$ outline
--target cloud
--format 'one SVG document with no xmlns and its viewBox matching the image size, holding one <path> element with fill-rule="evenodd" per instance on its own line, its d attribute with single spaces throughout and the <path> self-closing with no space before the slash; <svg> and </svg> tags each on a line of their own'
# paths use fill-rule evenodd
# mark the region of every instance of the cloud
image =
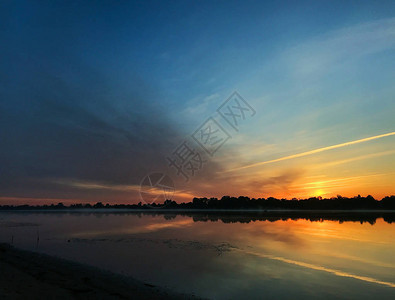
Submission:
<svg viewBox="0 0 395 300">
<path fill-rule="evenodd" d="M 16 53 L 11 56 L 0 72 L 0 77 L 6 80 L 2 82 L 9 88 L 0 90 L 0 125 L 2 129 L 0 133 L 1 146 L 0 151 L 0 193 L 2 197 L 84 198 L 89 194 L 79 186 L 67 184 L 63 182 L 93 182 L 107 188 L 105 193 L 90 193 L 92 198 L 98 195 L 104 195 L 109 199 L 115 187 L 135 185 L 149 172 L 167 168 L 164 157 L 184 134 L 180 129 L 176 128 L 160 105 L 160 100 L 155 95 L 155 89 L 136 77 L 130 79 L 131 83 L 125 87 L 109 79 L 99 70 L 94 70 L 78 58 L 69 59 L 68 63 L 55 61 L 33 51 L 31 55 L 40 59 L 28 59 L 21 54 Z M 15 64 L 14 73 L 7 73 L 8 64 Z"/>
<path fill-rule="evenodd" d="M 327 33 L 317 37 L 309 41 L 296 46 L 284 52 L 284 58 L 292 73 L 298 76 L 317 75 L 317 73 L 325 72 L 330 68 L 334 66 L 358 59 L 364 56 L 395 48 L 395 18 L 389 18 L 376 21 L 363 23 Z"/>
<path fill-rule="evenodd" d="M 380 157 L 383 156 L 395 154 L 395 150 L 391 150 L 387 151 L 384 151 L 376 153 L 371 153 L 366 155 L 362 155 L 355 157 L 347 159 L 334 161 L 325 163 L 317 164 L 310 167 L 316 168 L 323 169 L 333 166 L 344 164 L 361 160 L 363 160 Z"/>
<path fill-rule="evenodd" d="M 338 178 L 334 179 L 317 181 L 304 183 L 292 186 L 292 188 L 309 189 L 315 189 L 322 188 L 326 189 L 334 187 L 338 187 L 349 186 L 350 184 L 349 182 L 368 178 L 384 176 L 389 175 L 391 175 L 391 173 L 382 173 L 380 174 L 372 174 L 359 176 L 355 176 L 343 178 Z"/>
<path fill-rule="evenodd" d="M 343 143 L 326 147 L 324 147 L 304 152 L 275 159 L 266 161 L 263 161 L 243 166 L 231 169 L 226 170 L 225 172 L 232 172 L 236 171 L 255 167 L 263 165 L 277 162 L 306 156 L 311 155 L 322 152 L 335 149 L 344 147 L 356 144 L 365 142 L 390 136 L 395 135 L 395 132 L 391 132 L 389 133 L 383 134 L 370 137 L 356 140 Z"/>
<path fill-rule="evenodd" d="M 136 76 L 132 77 L 127 87 L 107 78 L 100 69 L 95 70 L 77 58 L 71 59 L 66 65 L 41 56 L 39 61 L 27 59 L 16 53 L 9 62 L 15 64 L 16 73 L 7 74 L 7 68 L 0 68 L 0 76 L 9 88 L 0 90 L 0 138 L 1 142 L 0 155 L 0 197 L 17 198 L 58 199 L 80 199 L 80 201 L 114 201 L 126 203 L 139 202 L 139 185 L 143 177 L 152 172 L 164 172 L 172 176 L 180 192 L 176 197 L 191 199 L 195 189 L 216 177 L 216 171 L 223 169 L 218 162 L 210 161 L 191 183 L 186 186 L 167 164 L 165 157 L 171 153 L 177 145 L 189 134 L 176 126 L 156 93 L 156 88 Z"/>
<path fill-rule="evenodd" d="M 301 177 L 305 170 L 299 169 L 290 169 L 283 171 L 280 175 L 274 176 L 270 176 L 263 179 L 261 175 L 257 177 L 259 178 L 246 183 L 249 189 L 254 189 L 254 191 L 259 193 L 270 194 L 272 195 L 279 191 L 285 193 L 289 191 L 291 186 Z"/>
<path fill-rule="evenodd" d="M 197 115 L 208 114 L 208 110 L 210 106 L 214 103 L 218 102 L 221 99 L 219 93 L 215 93 L 205 97 L 201 95 L 190 101 L 188 102 L 190 103 L 188 107 L 184 110 L 184 114 L 189 115 Z"/>
</svg>

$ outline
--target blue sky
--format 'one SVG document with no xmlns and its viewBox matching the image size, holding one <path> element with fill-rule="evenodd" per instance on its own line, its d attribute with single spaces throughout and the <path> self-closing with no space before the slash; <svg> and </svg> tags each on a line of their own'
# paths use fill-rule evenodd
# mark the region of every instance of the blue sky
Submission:
<svg viewBox="0 0 395 300">
<path fill-rule="evenodd" d="M 1 5 L 0 22 L 0 113 L 2 148 L 0 152 L 0 176 L 3 180 L 0 193 L 5 202 L 20 198 L 95 201 L 99 196 L 105 201 L 135 202 L 138 197 L 134 188 L 143 176 L 152 170 L 167 170 L 164 156 L 210 116 L 215 116 L 215 110 L 233 91 L 237 91 L 258 111 L 209 163 L 203 172 L 186 185 L 175 178 L 182 195 L 221 196 L 230 181 L 235 187 L 232 193 L 259 196 L 275 195 L 284 197 L 318 195 L 371 193 L 378 196 L 394 192 L 394 136 L 389 136 L 353 146 L 287 162 L 225 176 L 222 171 L 247 164 L 270 160 L 333 145 L 394 132 L 395 24 L 395 5 L 393 1 L 283 1 L 156 1 L 127 2 L 99 1 L 92 3 L 65 1 L 3 1 Z M 345 179 L 353 182 L 334 187 L 318 183 Z M 334 163 L 349 160 L 357 154 L 362 158 L 351 163 Z M 330 169 L 319 166 L 329 161 L 338 167 Z M 303 188 L 316 181 L 316 189 Z M 365 182 L 377 177 L 373 187 Z"/>
</svg>

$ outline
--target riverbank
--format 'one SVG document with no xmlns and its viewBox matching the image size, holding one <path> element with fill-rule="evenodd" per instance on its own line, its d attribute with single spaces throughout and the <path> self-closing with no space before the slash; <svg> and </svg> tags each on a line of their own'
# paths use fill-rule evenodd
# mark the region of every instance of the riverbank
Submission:
<svg viewBox="0 0 395 300">
<path fill-rule="evenodd" d="M 195 297 L 173 293 L 173 292 L 127 277 L 80 264 L 42 254 L 17 249 L 7 244 L 0 244 L 0 299 L 104 299 L 196 299 Z"/>
</svg>

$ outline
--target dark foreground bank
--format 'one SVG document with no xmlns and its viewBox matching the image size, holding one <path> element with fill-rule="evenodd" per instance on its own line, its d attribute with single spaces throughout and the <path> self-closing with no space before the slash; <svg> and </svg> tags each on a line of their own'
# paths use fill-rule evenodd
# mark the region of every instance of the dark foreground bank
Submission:
<svg viewBox="0 0 395 300">
<path fill-rule="evenodd" d="M 25 251 L 14 248 L 6 244 L 0 244 L 0 299 L 119 299 L 196 299 L 195 297 L 173 293 L 167 290 L 150 285 L 125 276 L 119 275 L 76 263 L 42 254 Z"/>
</svg>

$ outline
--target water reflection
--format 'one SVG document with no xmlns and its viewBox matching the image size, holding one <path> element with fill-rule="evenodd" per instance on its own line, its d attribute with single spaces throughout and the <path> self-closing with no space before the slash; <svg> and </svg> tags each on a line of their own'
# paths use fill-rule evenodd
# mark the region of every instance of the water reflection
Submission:
<svg viewBox="0 0 395 300">
<path fill-rule="evenodd" d="M 154 284 L 170 287 L 176 290 L 214 299 L 260 298 L 334 298 L 371 298 L 376 297 L 393 298 L 395 289 L 395 250 L 393 216 L 389 213 L 343 213 L 333 212 L 320 215 L 308 213 L 261 212 L 230 212 L 226 213 L 202 212 L 195 213 L 141 212 L 63 212 L 59 213 L 41 212 L 17 212 L 0 214 L 0 241 L 10 241 L 12 235 L 16 246 L 34 250 L 39 239 L 38 251 L 101 267 L 116 272 L 127 274 Z"/>
<path fill-rule="evenodd" d="M 128 210 L 104 210 L 68 211 L 37 211 L 33 212 L 29 211 L 0 212 L 0 214 L 30 214 L 32 213 L 36 215 L 55 214 L 60 217 L 64 215 L 72 215 L 89 216 L 93 215 L 99 217 L 113 215 L 131 215 L 140 217 L 145 216 L 157 217 L 161 216 L 166 220 L 172 220 L 179 216 L 191 218 L 195 222 L 216 222 L 221 221 L 224 223 L 232 223 L 237 222 L 242 223 L 246 223 L 258 221 L 267 221 L 271 222 L 303 219 L 313 222 L 322 222 L 326 220 L 331 221 L 338 221 L 339 223 L 350 222 L 368 223 L 374 225 L 377 219 L 381 219 L 390 224 L 395 222 L 395 211 L 241 211 L 211 211 L 207 210 L 203 211 L 192 211 L 188 212 L 184 211 L 150 210 L 146 211 Z M 20 225 L 16 224 L 11 226 L 25 226 L 30 224 L 21 223 Z M 4 226 L 7 224 L 2 224 L 0 218 L 0 226 Z"/>
</svg>

